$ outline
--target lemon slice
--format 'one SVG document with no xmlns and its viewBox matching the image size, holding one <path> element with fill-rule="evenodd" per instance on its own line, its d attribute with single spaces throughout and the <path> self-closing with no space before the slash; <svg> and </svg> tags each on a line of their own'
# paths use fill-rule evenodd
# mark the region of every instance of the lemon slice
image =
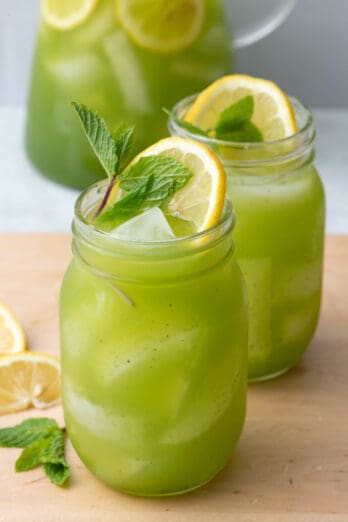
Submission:
<svg viewBox="0 0 348 522">
<path fill-rule="evenodd" d="M 245 75 L 231 75 L 220 78 L 203 91 L 197 98 L 185 116 L 186 120 L 205 130 L 214 128 L 222 112 L 231 105 L 247 95 L 252 95 L 254 99 L 254 110 L 252 121 L 261 132 L 265 141 L 271 141 L 281 139 L 292 135 L 297 132 L 297 126 L 294 111 L 288 97 L 276 84 L 271 81 L 252 77 Z"/>
<path fill-rule="evenodd" d="M 24 332 L 19 322 L 12 313 L 4 304 L 0 302 L 0 354 L 11 354 L 24 351 L 26 347 L 26 341 Z"/>
<path fill-rule="evenodd" d="M 43 0 L 42 5 L 42 14 L 43 18 L 47 24 L 56 29 L 63 31 L 70 30 L 82 24 L 90 15 L 94 10 L 99 0 Z"/>
<path fill-rule="evenodd" d="M 60 398 L 60 364 L 58 359 L 50 355 L 34 352 L 29 352 L 24 352 L 12 355 L 5 355 L 0 357 L 0 414 L 8 413 L 26 409 L 32 405 L 38 408 L 45 408 L 54 404 Z"/>
<path fill-rule="evenodd" d="M 164 210 L 168 214 L 194 223 L 197 233 L 216 225 L 222 215 L 224 207 L 226 194 L 226 173 L 216 154 L 207 146 L 196 141 L 175 137 L 161 140 L 148 148 L 135 157 L 130 165 L 136 163 L 140 158 L 151 155 L 161 155 L 173 158 L 185 165 L 194 174 L 189 182 L 180 190 L 174 194 Z M 122 196 L 122 190 L 116 185 L 110 196 L 110 200 L 114 201 Z"/>
<path fill-rule="evenodd" d="M 205 13 L 203 0 L 116 0 L 116 11 L 119 20 L 124 29 L 136 44 L 151 51 L 159 53 L 169 53 L 181 50 L 191 45 L 198 37 L 203 25 Z"/>
</svg>

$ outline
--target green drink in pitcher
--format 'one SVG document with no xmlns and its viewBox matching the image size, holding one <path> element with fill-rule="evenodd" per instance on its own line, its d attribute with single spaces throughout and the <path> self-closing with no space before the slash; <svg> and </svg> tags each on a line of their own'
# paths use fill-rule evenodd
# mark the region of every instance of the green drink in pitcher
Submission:
<svg viewBox="0 0 348 522">
<path fill-rule="evenodd" d="M 220 79 L 200 95 L 186 99 L 177 105 L 170 121 L 170 129 L 172 134 L 196 139 L 210 146 L 218 153 L 228 175 L 228 192 L 235 208 L 237 221 L 235 234 L 237 246 L 236 255 L 246 282 L 249 300 L 249 377 L 251 381 L 264 380 L 281 375 L 297 363 L 310 343 L 317 325 L 321 301 L 325 205 L 323 186 L 313 163 L 315 133 L 311 112 L 296 99 L 289 99 L 274 83 L 240 75 Z"/>
<path fill-rule="evenodd" d="M 209 148 L 188 140 L 169 138 L 159 142 L 139 155 L 125 168 L 110 169 L 109 182 L 100 182 L 85 191 L 77 201 L 73 226 L 73 260 L 65 275 L 61 291 L 60 314 L 63 405 L 68 434 L 80 458 L 93 473 L 110 486 L 135 495 L 155 496 L 175 494 L 193 489 L 210 480 L 228 461 L 240 435 L 245 417 L 247 370 L 247 298 L 242 275 L 235 261 L 232 232 L 234 220 L 231 202 L 225 200 L 226 186 L 225 173 L 219 161 Z M 118 160 L 100 147 L 98 156 L 107 169 L 113 164 L 121 165 L 131 131 L 122 129 L 118 134 Z M 80 116 L 90 131 L 99 123 L 95 114 L 92 126 L 80 106 Z M 102 143 L 113 138 L 103 130 Z"/>
<path fill-rule="evenodd" d="M 42 0 L 42 10 L 29 99 L 26 139 L 29 157 L 42 173 L 59 182 L 81 189 L 102 178 L 102 171 L 79 128 L 70 108 L 70 101 L 75 99 L 95 108 L 104 115 L 108 123 L 114 127 L 122 123 L 135 124 L 137 128 L 137 150 L 141 150 L 166 134 L 165 116 L 159 110 L 164 106 L 170 106 L 183 97 L 202 88 L 217 77 L 231 70 L 231 46 L 221 0 L 107 0 Z"/>
</svg>

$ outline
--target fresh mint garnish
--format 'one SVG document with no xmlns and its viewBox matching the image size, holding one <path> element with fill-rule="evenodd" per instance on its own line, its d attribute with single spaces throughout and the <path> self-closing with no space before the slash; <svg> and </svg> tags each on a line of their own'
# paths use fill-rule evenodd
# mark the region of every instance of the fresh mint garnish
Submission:
<svg viewBox="0 0 348 522">
<path fill-rule="evenodd" d="M 78 115 L 87 137 L 94 151 L 106 173 L 110 180 L 114 176 L 119 160 L 118 153 L 114 138 L 110 132 L 104 119 L 95 112 L 90 110 L 84 105 L 73 102 L 72 103 Z"/>
<path fill-rule="evenodd" d="M 73 102 L 74 107 L 79 117 L 88 139 L 92 147 L 110 180 L 103 198 L 94 216 L 96 224 L 103 225 L 104 229 L 110 229 L 133 217 L 140 212 L 154 206 L 163 208 L 174 193 L 183 188 L 192 176 L 191 171 L 180 162 L 173 158 L 162 156 L 144 156 L 135 163 L 127 168 L 132 156 L 132 151 L 134 139 L 134 128 L 122 124 L 112 136 L 104 119 L 95 112 L 90 110 L 86 106 Z M 105 207 L 116 181 L 118 181 L 123 197 L 105 211 Z"/>
<path fill-rule="evenodd" d="M 109 226 L 113 228 L 141 212 L 153 207 L 163 208 L 168 202 L 173 194 L 185 186 L 192 176 L 191 171 L 180 162 L 171 157 L 150 155 L 141 158 L 122 173 L 118 178 L 120 187 L 125 194 L 125 196 L 104 212 L 97 218 L 96 223 L 103 224 L 107 222 Z"/>
<path fill-rule="evenodd" d="M 123 124 L 118 128 L 114 134 L 114 140 L 118 158 L 118 162 L 116 170 L 114 174 L 118 175 L 126 166 L 131 159 L 134 142 L 135 130 L 134 126 L 128 126 Z"/>
<path fill-rule="evenodd" d="M 84 105 L 73 102 L 72 103 L 77 113 L 87 137 L 94 151 L 105 171 L 109 179 L 109 183 L 104 196 L 96 212 L 95 217 L 97 217 L 104 209 L 117 177 L 130 160 L 134 141 L 134 137 L 135 131 L 133 126 L 122 125 L 115 131 L 114 135 L 111 134 L 104 119 L 95 112 Z"/>
<path fill-rule="evenodd" d="M 181 127 L 193 134 L 195 134 L 209 138 L 209 134 L 205 131 L 189 122 L 178 117 L 173 111 L 169 111 L 169 110 L 165 108 L 161 109 L 174 121 Z"/>
<path fill-rule="evenodd" d="M 59 427 L 55 420 L 46 418 L 31 418 L 14 427 L 0 429 L 0 446 L 5 447 L 24 448 L 16 463 L 15 468 L 17 472 L 27 471 L 42 465 L 48 478 L 55 484 L 60 486 L 64 484 L 70 475 L 70 470 L 65 458 L 65 435 L 64 430 Z"/>
<path fill-rule="evenodd" d="M 263 138 L 262 135 L 256 126 L 251 122 L 247 121 L 234 130 L 226 131 L 220 131 L 216 133 L 216 137 L 221 140 L 235 142 L 263 142 Z"/>
<path fill-rule="evenodd" d="M 214 129 L 210 129 L 206 131 L 178 117 L 174 112 L 163 109 L 165 113 L 181 127 L 191 133 L 209 138 L 213 136 L 217 139 L 228 141 L 245 142 L 259 142 L 264 140 L 262 134 L 259 130 L 251 121 L 254 110 L 254 100 L 253 96 L 249 95 L 242 98 L 230 106 L 221 113 Z"/>
<path fill-rule="evenodd" d="M 215 127 L 215 138 L 228 141 L 247 142 L 255 142 L 264 141 L 261 133 L 258 129 L 251 121 L 254 110 L 254 101 L 253 96 L 249 95 L 239 100 L 223 111 L 220 116 Z"/>
<path fill-rule="evenodd" d="M 239 100 L 224 110 L 220 115 L 215 127 L 215 131 L 223 131 L 227 132 L 231 130 L 234 130 L 246 122 L 251 120 L 253 114 L 254 108 L 254 101 L 253 97 L 249 95 Z"/>
</svg>

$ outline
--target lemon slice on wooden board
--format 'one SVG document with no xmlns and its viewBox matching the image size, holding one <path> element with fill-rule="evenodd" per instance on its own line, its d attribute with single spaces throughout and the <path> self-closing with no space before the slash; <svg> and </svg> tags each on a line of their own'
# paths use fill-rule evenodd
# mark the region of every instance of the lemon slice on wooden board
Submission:
<svg viewBox="0 0 348 522">
<path fill-rule="evenodd" d="M 17 354 L 0 356 L 0 414 L 4 414 L 27 409 L 31 406 L 42 409 L 53 405 L 59 400 L 61 391 L 60 382 L 60 365 L 59 361 L 56 357 L 42 353 L 25 351 Z"/>
<path fill-rule="evenodd" d="M 99 0 L 43 0 L 42 5 L 42 16 L 46 23 L 55 29 L 63 31 L 67 31 L 75 28 L 82 24 L 94 11 Z"/>
<path fill-rule="evenodd" d="M 22 327 L 19 322 L 10 310 L 6 306 L 6 305 L 0 302 L 0 355 L 5 354 L 12 354 L 24 351 L 26 348 L 26 340 L 24 332 Z"/>
<path fill-rule="evenodd" d="M 139 46 L 156 53 L 168 53 L 177 52 L 191 45 L 198 37 L 203 26 L 205 11 L 203 0 L 116 0 L 116 10 L 117 16 L 123 28 L 133 41 Z"/>
<path fill-rule="evenodd" d="M 298 130 L 294 111 L 288 96 L 275 84 L 271 81 L 244 75 L 230 75 L 220 78 L 200 93 L 186 115 L 185 120 L 205 130 L 214 128 L 222 112 L 230 106 L 245 96 L 252 95 L 254 100 L 254 110 L 251 122 L 262 132 L 264 141 L 278 140 L 295 134 Z"/>
</svg>

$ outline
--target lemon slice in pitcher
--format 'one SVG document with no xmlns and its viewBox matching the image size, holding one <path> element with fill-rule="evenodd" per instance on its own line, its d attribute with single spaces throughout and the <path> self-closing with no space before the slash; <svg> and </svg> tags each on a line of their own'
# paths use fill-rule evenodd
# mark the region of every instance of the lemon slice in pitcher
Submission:
<svg viewBox="0 0 348 522">
<path fill-rule="evenodd" d="M 43 0 L 42 5 L 42 14 L 43 18 L 47 24 L 56 29 L 63 31 L 70 30 L 82 24 L 91 14 L 94 10 L 99 0 Z"/>
<path fill-rule="evenodd" d="M 141 47 L 157 53 L 167 53 L 176 52 L 189 46 L 197 39 L 202 28 L 204 20 L 204 5 L 203 0 L 116 0 L 116 10 L 117 16 L 122 26 L 134 42 Z"/>
<path fill-rule="evenodd" d="M 292 135 L 297 132 L 297 126 L 294 111 L 288 97 L 276 84 L 271 81 L 244 75 L 231 75 L 220 78 L 199 94 L 194 103 L 186 114 L 185 119 L 203 130 L 214 128 L 222 112 L 230 106 L 245 96 L 252 95 L 254 100 L 254 110 L 252 118 L 252 122 L 262 134 L 264 141 L 278 140 Z"/>
</svg>

